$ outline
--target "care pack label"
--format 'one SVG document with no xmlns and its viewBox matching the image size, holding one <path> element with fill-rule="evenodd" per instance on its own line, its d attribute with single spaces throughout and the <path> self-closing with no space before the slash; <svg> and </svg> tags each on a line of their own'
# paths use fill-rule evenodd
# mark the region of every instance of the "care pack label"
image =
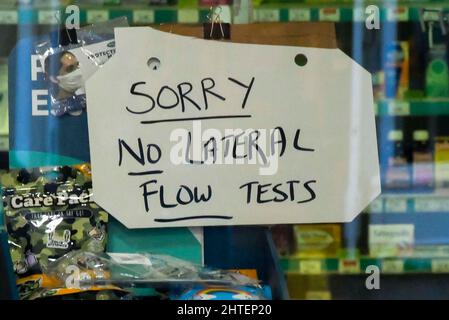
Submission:
<svg viewBox="0 0 449 320">
<path fill-rule="evenodd" d="M 325 49 L 285 46 L 242 44 L 205 40 L 171 34 L 145 27 L 115 28 L 116 55 L 86 82 L 88 105 L 89 140 L 93 177 L 94 200 L 129 228 L 188 226 L 341 222 L 350 221 L 381 193 L 371 78 L 370 74 L 338 49 Z"/>
</svg>

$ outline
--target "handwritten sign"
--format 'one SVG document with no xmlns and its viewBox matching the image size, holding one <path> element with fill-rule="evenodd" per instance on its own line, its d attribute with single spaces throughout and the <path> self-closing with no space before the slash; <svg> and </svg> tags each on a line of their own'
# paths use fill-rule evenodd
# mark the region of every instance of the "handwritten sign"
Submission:
<svg viewBox="0 0 449 320">
<path fill-rule="evenodd" d="M 116 55 L 87 81 L 89 136 L 95 201 L 129 228 L 327 222 L 350 221 L 380 194 L 378 158 L 370 74 L 338 49 L 328 49 L 225 43 L 169 34 L 146 27 L 116 28 Z"/>
</svg>

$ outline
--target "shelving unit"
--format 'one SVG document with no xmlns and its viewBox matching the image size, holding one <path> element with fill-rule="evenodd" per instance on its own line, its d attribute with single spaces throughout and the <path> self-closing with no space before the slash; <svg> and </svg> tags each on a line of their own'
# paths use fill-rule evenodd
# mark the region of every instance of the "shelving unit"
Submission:
<svg viewBox="0 0 449 320">
<path fill-rule="evenodd" d="M 381 116 L 436 116 L 449 115 L 449 99 L 442 98 L 440 99 L 426 99 L 404 100 L 389 99 L 381 100 L 377 101 L 375 107 L 376 115 Z"/>
<path fill-rule="evenodd" d="M 315 275 L 332 274 L 366 274 L 366 270 L 368 266 L 374 266 L 378 267 L 382 274 L 397 274 L 432 273 L 449 273 L 449 258 L 387 258 L 383 259 L 368 257 L 363 257 L 351 259 L 339 258 L 320 258 L 322 259 L 289 257 L 287 258 L 280 258 L 281 265 L 284 271 L 289 274 Z M 445 250 L 449 254 L 449 245 Z"/>
<path fill-rule="evenodd" d="M 380 213 L 434 213 L 449 212 L 449 189 L 437 189 L 433 191 L 418 193 L 409 193 L 405 192 L 401 193 L 384 193 L 370 204 L 365 213 L 377 214 Z"/>
<path fill-rule="evenodd" d="M 385 192 L 366 209 L 354 224 L 348 224 L 347 228 L 365 228 L 372 224 L 416 224 L 416 246 L 413 252 L 413 256 L 388 258 L 374 257 L 358 252 L 355 248 L 352 253 L 344 252 L 334 257 L 312 258 L 304 258 L 293 255 L 280 257 L 279 262 L 287 276 L 328 276 L 346 281 L 346 276 L 365 276 L 367 266 L 377 266 L 383 275 L 400 278 L 408 277 L 413 281 L 413 277 L 427 275 L 441 277 L 449 275 L 449 189 L 438 189 L 425 192 L 404 191 L 395 193 Z M 206 247 L 206 255 L 210 264 L 218 267 L 232 267 L 237 259 L 249 267 L 269 265 L 269 269 L 262 274 L 262 278 L 270 283 L 274 289 L 277 297 L 287 297 L 286 291 L 278 277 L 278 261 L 272 260 L 274 250 L 272 246 L 270 236 L 265 229 L 228 228 L 224 230 L 210 228 L 205 236 L 214 244 Z M 290 4 L 255 4 L 252 10 L 253 22 L 328 21 L 349 25 L 354 22 L 362 25 L 368 15 L 365 11 L 366 0 L 361 7 L 354 7 L 354 1 L 330 1 L 318 3 L 309 3 L 305 0 Z M 100 22 L 118 17 L 127 16 L 130 25 L 144 25 L 166 23 L 201 23 L 206 20 L 209 13 L 209 7 L 151 6 L 131 6 L 130 5 L 80 6 L 80 24 Z M 447 98 L 380 99 L 375 102 L 375 112 L 379 119 L 391 117 L 405 121 L 413 117 L 432 117 L 449 116 L 449 97 Z M 36 28 L 47 28 L 64 20 L 66 14 L 64 8 L 56 8 L 25 6 L 15 7 L 0 5 L 0 26 L 6 30 L 26 28 L 31 25 Z M 380 1 L 369 1 L 369 4 L 378 5 L 381 23 L 393 24 L 397 22 L 407 25 L 411 23 L 419 24 L 420 12 L 422 8 L 442 9 L 445 14 L 449 14 L 449 1 L 399 1 L 397 6 Z M 262 251 L 255 251 L 248 255 L 237 250 L 246 243 L 244 233 L 252 232 L 259 243 L 268 243 Z M 217 243 L 226 243 L 227 239 L 232 239 L 233 251 L 223 253 L 217 250 Z M 8 137 L 0 134 L 0 151 L 7 149 Z M 232 22 L 233 6 L 223 6 L 227 19 Z M 322 297 L 331 297 L 323 290 Z M 251 246 L 247 245 L 246 250 L 251 250 Z M 319 290 L 314 293 L 319 296 Z M 257 241 L 251 244 L 255 246 Z"/>
<path fill-rule="evenodd" d="M 277 22 L 300 21 L 360 22 L 365 20 L 368 15 L 365 11 L 366 4 L 356 8 L 353 1 L 328 1 L 320 3 L 309 3 L 305 1 L 296 1 L 295 3 L 279 4 L 255 4 L 253 11 L 254 22 Z M 82 4 L 80 13 L 81 23 L 91 23 L 102 21 L 121 16 L 126 16 L 131 24 L 170 23 L 197 23 L 203 21 L 209 12 L 209 7 L 181 6 L 153 6 L 117 4 L 119 5 L 90 6 Z M 43 6 L 20 6 L 20 8 L 0 4 L 0 24 L 12 25 L 17 24 L 58 24 L 58 17 L 63 17 L 65 13 L 62 8 L 50 8 Z M 398 5 L 390 4 L 379 1 L 371 1 L 369 5 L 378 5 L 381 22 L 395 22 L 419 21 L 419 15 L 421 7 L 430 8 L 437 8 L 449 13 L 449 4 L 442 1 L 421 2 L 413 1 L 399 1 Z M 228 6 L 222 5 L 226 11 Z"/>
<path fill-rule="evenodd" d="M 99 22 L 123 16 L 127 17 L 130 24 L 132 25 L 160 23 L 198 23 L 204 21 L 209 13 L 209 8 L 182 8 L 166 6 L 157 7 L 143 6 L 134 7 L 134 8 L 115 6 L 107 6 L 99 8 L 80 7 L 80 23 L 82 24 Z M 36 9 L 31 7 L 15 8 L 0 7 L 0 24 L 8 25 L 27 24 L 57 24 L 64 19 L 66 14 L 64 9 L 58 8 L 42 8 Z"/>
</svg>

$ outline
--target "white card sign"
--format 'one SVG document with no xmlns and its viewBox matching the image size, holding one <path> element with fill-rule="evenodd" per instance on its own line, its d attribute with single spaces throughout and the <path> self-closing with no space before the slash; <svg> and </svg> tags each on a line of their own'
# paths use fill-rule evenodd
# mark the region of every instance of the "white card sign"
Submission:
<svg viewBox="0 0 449 320">
<path fill-rule="evenodd" d="M 329 49 L 228 43 L 180 36 L 145 27 L 115 28 L 117 54 L 87 81 L 89 136 L 95 201 L 130 228 L 189 226 L 340 222 L 350 221 L 380 193 L 380 185 L 372 90 L 370 74 L 338 49 Z"/>
</svg>

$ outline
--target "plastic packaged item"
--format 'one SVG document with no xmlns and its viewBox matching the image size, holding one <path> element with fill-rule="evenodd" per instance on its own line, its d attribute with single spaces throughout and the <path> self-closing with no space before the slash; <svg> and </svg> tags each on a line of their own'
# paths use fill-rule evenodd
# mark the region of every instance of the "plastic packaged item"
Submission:
<svg viewBox="0 0 449 320">
<path fill-rule="evenodd" d="M 403 132 L 400 130 L 393 130 L 388 133 L 388 137 L 387 156 L 388 158 L 387 167 L 385 171 L 384 187 L 391 189 L 405 189 L 410 188 L 411 182 L 411 175 L 406 156 L 405 151 L 403 140 Z"/>
<path fill-rule="evenodd" d="M 60 33 L 56 34 L 56 39 L 53 35 L 42 41 L 36 44 L 36 52 L 43 67 L 48 85 L 50 100 L 50 113 L 55 116 L 61 116 L 67 113 L 73 116 L 78 116 L 86 106 L 86 98 L 84 84 L 96 71 L 100 67 L 115 54 L 114 27 L 127 27 L 128 25 L 126 18 L 120 18 L 84 27 L 76 31 L 76 34 L 68 30 L 65 30 L 66 34 L 62 33 L 68 42 L 61 45 Z"/>
<path fill-rule="evenodd" d="M 434 184 L 434 174 L 433 153 L 429 139 L 429 132 L 426 130 L 417 130 L 413 132 L 413 151 L 412 155 L 413 161 L 413 186 L 417 188 L 424 188 L 429 189 L 433 188 Z"/>
<path fill-rule="evenodd" d="M 91 181 L 87 164 L 76 167 L 57 167 L 13 170 L 0 174 L 0 181 L 3 188 L 4 215 L 11 256 L 13 261 L 14 270 L 19 277 L 24 277 L 34 274 L 40 274 L 46 265 L 73 250 L 84 250 L 94 252 L 104 252 L 107 241 L 107 231 L 108 213 L 92 202 Z"/>
<path fill-rule="evenodd" d="M 440 188 L 445 188 L 449 187 L 449 136 L 441 136 L 435 138 L 435 178 L 436 186 Z"/>
<path fill-rule="evenodd" d="M 162 290 L 188 288 L 199 284 L 217 287 L 230 286 L 258 286 L 259 281 L 248 277 L 237 272 L 219 270 L 204 268 L 182 260 L 166 255 L 115 253 L 96 253 L 80 250 L 71 252 L 50 264 L 46 266 L 45 273 L 49 278 L 57 279 L 61 283 L 65 283 L 66 287 L 87 288 L 94 286 L 113 285 L 123 288 L 154 288 Z M 72 269 L 77 269 L 78 276 L 74 278 Z"/>
<path fill-rule="evenodd" d="M 294 227 L 296 242 L 296 248 L 297 252 L 296 255 L 303 258 L 308 258 L 312 257 L 316 258 L 331 257 L 336 257 L 341 247 L 341 226 L 334 224 L 313 224 L 309 225 L 298 225 Z"/>
<path fill-rule="evenodd" d="M 61 300 L 123 300 L 127 299 L 128 292 L 117 287 L 113 286 L 105 286 L 103 287 L 94 287 L 87 289 L 77 289 L 59 288 L 47 289 L 43 288 L 35 291 L 29 296 L 28 300 L 42 299 Z"/>
<path fill-rule="evenodd" d="M 196 286 L 193 288 L 185 291 L 178 295 L 172 295 L 171 298 L 173 300 L 271 300 L 271 289 L 267 286 L 260 287 L 246 286 L 215 287 L 207 286 Z"/>
<path fill-rule="evenodd" d="M 45 298 L 68 300 L 66 299 L 97 300 L 118 300 L 130 293 L 116 286 L 107 286 L 83 288 L 66 288 L 64 283 L 62 283 L 59 279 L 50 277 L 44 274 L 37 274 L 18 279 L 17 284 L 19 292 L 19 297 L 23 300 L 31 300 Z"/>
</svg>

